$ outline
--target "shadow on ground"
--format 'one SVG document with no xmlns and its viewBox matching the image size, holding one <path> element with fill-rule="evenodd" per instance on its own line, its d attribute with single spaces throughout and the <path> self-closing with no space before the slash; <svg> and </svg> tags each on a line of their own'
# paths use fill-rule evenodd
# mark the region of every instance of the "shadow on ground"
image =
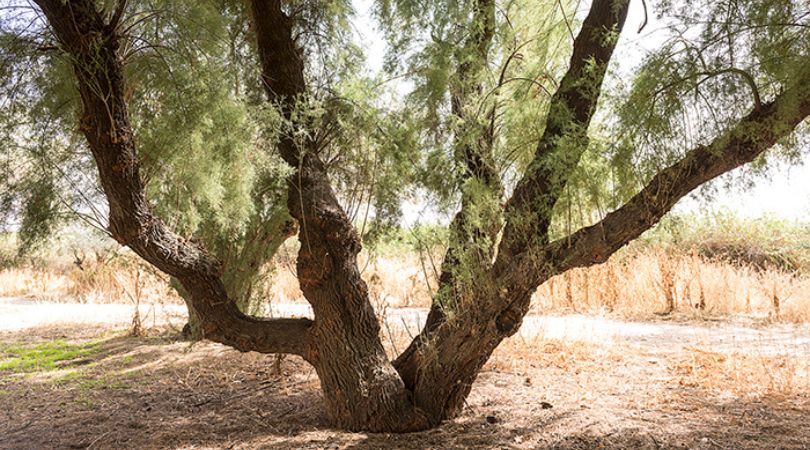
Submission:
<svg viewBox="0 0 810 450">
<path fill-rule="evenodd" d="M 561 449 L 621 448 L 810 448 L 810 408 L 807 397 L 723 396 L 703 388 L 680 384 L 667 377 L 666 366 L 646 365 L 643 370 L 631 369 L 641 361 L 629 357 L 599 368 L 574 361 L 564 366 L 541 363 L 521 366 L 520 370 L 500 371 L 493 368 L 481 375 L 461 417 L 434 430 L 402 435 L 347 433 L 331 429 L 322 413 L 317 377 L 300 358 L 240 353 L 212 343 L 191 344 L 177 340 L 175 334 L 161 333 L 142 338 L 127 337 L 123 332 L 84 328 L 32 329 L 24 334 L 0 334 L 0 351 L 11 346 L 31 346 L 58 339 L 98 343 L 97 350 L 76 360 L 61 361 L 50 370 L 0 372 L 0 448 L 325 448 L 368 449 L 391 448 L 538 448 Z M 551 402 L 551 408 L 543 407 L 542 402 Z"/>
</svg>

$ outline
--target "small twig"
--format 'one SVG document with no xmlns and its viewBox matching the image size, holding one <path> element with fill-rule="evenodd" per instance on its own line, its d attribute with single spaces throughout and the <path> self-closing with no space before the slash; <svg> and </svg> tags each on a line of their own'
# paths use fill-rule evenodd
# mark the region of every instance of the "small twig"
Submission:
<svg viewBox="0 0 810 450">
<path fill-rule="evenodd" d="M 86 448 L 88 450 L 101 439 L 112 432 L 114 430 L 110 430 L 102 434 L 92 441 Z"/>
<path fill-rule="evenodd" d="M 646 0 L 641 0 L 642 2 L 643 9 L 644 13 L 644 19 L 642 23 L 637 32 L 637 33 L 641 33 L 642 31 L 646 26 L 648 22 L 648 14 L 647 9 Z"/>
<path fill-rule="evenodd" d="M 558 4 L 563 16 L 564 21 L 571 37 L 572 41 L 575 41 L 576 39 L 573 32 L 572 28 L 569 22 L 562 3 L 561 0 L 558 0 Z"/>
</svg>

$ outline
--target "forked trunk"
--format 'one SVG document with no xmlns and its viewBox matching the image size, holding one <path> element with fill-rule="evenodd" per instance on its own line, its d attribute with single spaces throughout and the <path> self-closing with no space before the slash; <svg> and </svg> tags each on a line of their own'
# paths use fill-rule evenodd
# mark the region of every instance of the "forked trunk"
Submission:
<svg viewBox="0 0 810 450">
<path fill-rule="evenodd" d="M 82 102 L 81 129 L 89 143 L 109 205 L 111 235 L 156 267 L 179 280 L 189 294 L 190 308 L 199 315 L 204 336 L 243 351 L 298 354 L 314 366 L 321 381 L 326 409 L 335 426 L 346 429 L 385 432 L 417 431 L 435 426 L 459 413 L 476 377 L 496 347 L 519 328 L 533 291 L 547 278 L 574 268 L 599 263 L 656 223 L 681 198 L 701 184 L 755 159 L 810 115 L 810 68 L 797 72 L 797 83 L 756 108 L 714 141 L 688 151 L 683 158 L 658 173 L 637 195 L 595 224 L 551 243 L 547 235 L 551 209 L 585 148 L 561 156 L 556 143 L 571 128 L 584 137 L 598 98 L 598 89 L 581 89 L 583 80 L 599 88 L 616 41 L 604 35 L 621 31 L 629 2 L 625 0 L 595 0 L 575 42 L 571 64 L 550 109 L 575 114 L 558 114 L 546 130 L 531 165 L 504 209 L 506 223 L 495 261 L 465 279 L 468 287 L 453 298 L 454 313 L 434 320 L 393 364 L 387 357 L 379 336 L 380 328 L 356 264 L 361 241 L 331 188 L 317 143 L 296 111 L 298 99 L 306 96 L 303 58 L 293 31 L 294 21 L 280 0 L 252 1 L 253 16 L 264 81 L 270 101 L 279 107 L 293 130 L 280 138 L 279 151 L 296 172 L 288 180 L 288 209 L 299 225 L 300 250 L 297 263 L 299 283 L 315 314 L 315 319 L 259 319 L 240 312 L 222 280 L 223 266 L 202 247 L 176 235 L 154 215 L 145 193 L 125 97 L 124 74 L 116 30 L 121 14 L 103 15 L 94 0 L 37 0 L 64 51 L 70 54 Z M 566 167 L 551 166 L 549 161 L 561 161 Z M 122 12 L 127 2 L 120 1 L 117 10 Z"/>
<path fill-rule="evenodd" d="M 355 259 L 360 249 L 360 240 L 329 186 L 321 161 L 313 153 L 301 157 L 298 174 L 290 179 L 289 210 L 300 223 L 299 237 L 300 247 L 297 262 L 297 273 L 301 289 L 313 309 L 316 318 L 311 330 L 310 350 L 307 358 L 314 366 L 321 382 L 327 412 L 335 425 L 350 430 L 389 431 L 408 431 L 425 427 L 424 417 L 414 406 L 401 378 L 388 359 L 380 339 L 378 320 L 369 300 L 367 286 L 360 276 Z M 292 152 L 291 142 L 282 139 L 282 146 Z"/>
<path fill-rule="evenodd" d="M 317 340 L 312 361 L 320 380 L 326 411 L 335 427 L 357 431 L 400 432 L 424 429 L 428 426 L 424 416 L 413 404 L 401 378 L 388 360 L 375 331 L 379 328 L 357 321 L 344 322 L 346 315 L 337 308 L 333 308 L 319 309 L 321 313 L 312 330 L 313 335 Z M 333 300 L 328 292 L 323 292 L 325 302 Z M 377 321 L 370 310 L 370 320 Z"/>
</svg>

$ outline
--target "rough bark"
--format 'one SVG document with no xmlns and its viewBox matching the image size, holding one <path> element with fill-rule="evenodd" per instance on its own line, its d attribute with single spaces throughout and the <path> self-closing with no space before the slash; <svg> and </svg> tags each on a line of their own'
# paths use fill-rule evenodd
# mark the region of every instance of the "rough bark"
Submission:
<svg viewBox="0 0 810 450">
<path fill-rule="evenodd" d="M 495 0 L 477 0 L 474 5 L 471 23 L 467 26 L 470 34 L 456 56 L 458 66 L 451 91 L 451 113 L 460 125 L 454 141 L 456 158 L 463 162 L 461 198 L 461 206 L 449 226 L 449 243 L 441 267 L 438 282 L 438 291 L 433 301 L 423 329 L 396 360 L 394 364 L 408 387 L 413 388 L 416 375 L 415 371 L 421 364 L 419 360 L 424 354 L 422 347 L 429 342 L 429 334 L 446 321 L 446 316 L 459 310 L 464 304 L 473 300 L 473 285 L 470 281 L 478 270 L 487 269 L 492 263 L 498 235 L 502 225 L 502 212 L 487 209 L 493 205 L 500 205 L 504 190 L 493 156 L 495 105 L 485 117 L 467 113 L 470 108 L 478 109 L 483 95 L 483 81 L 489 60 L 489 53 L 495 31 Z"/>
<path fill-rule="evenodd" d="M 380 327 L 369 299 L 367 286 L 360 276 L 356 258 L 361 248 L 360 239 L 333 191 L 315 141 L 310 138 L 293 140 L 294 131 L 305 130 L 302 134 L 312 136 L 310 124 L 297 122 L 294 113 L 300 99 L 307 95 L 302 52 L 294 38 L 294 18 L 284 14 L 280 0 L 251 1 L 253 25 L 256 33 L 264 86 L 270 101 L 278 106 L 292 129 L 280 137 L 279 150 L 286 162 L 296 169 L 288 181 L 288 207 L 291 215 L 298 221 L 300 248 L 297 261 L 297 271 L 301 290 L 313 309 L 315 318 L 311 333 L 313 337 L 310 359 L 320 378 L 327 412 L 337 426 L 355 430 L 388 431 L 406 431 L 426 427 L 425 417 L 412 402 L 402 380 L 388 359 L 379 336 Z"/>
<path fill-rule="evenodd" d="M 534 162 L 518 185 L 506 208 L 505 215 L 507 222 L 498 252 L 498 260 L 511 260 L 511 254 L 529 244 L 526 233 L 541 230 L 551 215 L 551 207 L 538 207 L 538 200 L 542 204 L 556 202 L 557 188 L 553 183 L 564 183 L 562 177 L 551 164 L 562 152 L 573 168 L 580 156 L 556 147 L 562 136 L 568 133 L 584 134 L 594 110 L 606 69 L 617 40 L 605 40 L 605 33 L 620 32 L 627 14 L 628 1 L 595 0 L 575 41 L 569 68 L 552 100 L 545 131 L 538 145 Z M 441 316 L 426 325 L 420 334 L 395 363 L 408 385 L 413 388 L 416 401 L 435 421 L 454 416 L 460 409 L 479 371 L 501 340 L 516 331 L 501 329 L 495 321 L 500 304 L 516 304 L 516 298 L 531 298 L 533 289 L 508 289 L 488 264 L 479 268 L 474 277 L 475 283 L 469 290 L 475 294 L 455 320 L 447 322 Z M 596 69 L 586 70 L 587 61 L 593 61 Z M 582 89 L 586 84 L 593 89 Z"/>
<path fill-rule="evenodd" d="M 587 75 L 589 86 L 599 86 L 615 42 L 594 38 L 594 30 L 620 30 L 626 15 L 627 3 L 596 0 L 575 42 L 571 65 L 552 101 L 552 112 L 537 151 L 537 156 L 506 206 L 507 224 L 494 267 L 477 276 L 477 298 L 457 319 L 423 331 L 419 338 L 425 344 L 420 347 L 421 357 L 398 361 L 399 371 L 414 379 L 408 383 L 414 389 L 414 400 L 434 422 L 453 416 L 461 407 L 480 369 L 500 342 L 517 331 L 529 307 L 531 295 L 542 282 L 569 269 L 603 262 L 618 249 L 650 228 L 682 197 L 700 185 L 752 160 L 787 135 L 810 114 L 810 78 L 807 71 L 788 89 L 771 102 L 759 106 L 711 144 L 691 150 L 682 160 L 663 170 L 637 195 L 598 224 L 583 229 L 565 238 L 549 243 L 547 233 L 553 205 L 584 150 L 587 140 L 580 140 L 581 146 L 561 145 L 560 138 L 569 133 L 584 135 L 598 99 L 599 89 L 582 91 L 570 86 L 580 86 L 584 60 L 595 60 L 602 69 L 595 80 L 593 70 Z M 573 112 L 559 117 L 552 114 L 555 110 Z M 604 20 L 611 16 L 613 24 Z"/>
<path fill-rule="evenodd" d="M 492 272 L 493 276 L 501 281 L 498 296 L 489 300 L 491 313 L 497 315 L 497 329 L 510 335 L 517 330 L 528 308 L 531 295 L 539 284 L 551 277 L 542 269 L 525 280 L 509 281 L 513 278 L 514 261 L 528 249 L 542 252 L 549 240 L 548 234 L 554 207 L 588 145 L 587 131 L 595 111 L 607 69 L 625 22 L 630 4 L 629 0 L 594 0 L 578 34 L 574 41 L 572 55 L 568 68 L 551 100 L 543 134 L 538 143 L 534 157 L 505 207 L 507 221 Z M 507 314 L 502 309 L 503 305 L 509 305 Z"/>
<path fill-rule="evenodd" d="M 247 225 L 244 234 L 237 236 L 219 235 L 217 230 L 207 230 L 216 236 L 204 236 L 204 241 L 222 263 L 223 269 L 221 278 L 229 297 L 241 312 L 250 315 L 260 315 L 263 303 L 255 291 L 264 278 L 266 265 L 286 240 L 297 233 L 297 223 L 290 217 L 284 204 L 270 212 L 269 217 L 263 219 L 259 213 L 254 213 Z M 171 278 L 170 285 L 185 302 L 188 312 L 188 319 L 182 330 L 183 338 L 194 341 L 203 339 L 202 321 L 194 309 L 190 296 L 177 279 Z"/>
<path fill-rule="evenodd" d="M 548 243 L 548 231 L 554 206 L 588 146 L 587 130 L 594 114 L 608 66 L 623 28 L 629 7 L 629 0 L 594 0 L 573 45 L 573 50 L 569 66 L 550 102 L 544 132 L 538 143 L 534 157 L 516 188 L 507 205 L 505 214 L 509 223 L 505 229 L 498 253 L 506 259 L 528 247 Z"/>
<path fill-rule="evenodd" d="M 118 56 L 119 38 L 116 29 L 117 22 L 106 23 L 93 0 L 75 0 L 65 3 L 59 0 L 37 0 L 39 5 L 65 53 L 70 56 L 82 105 L 80 128 L 86 139 L 98 168 L 100 181 L 109 205 L 109 230 L 115 239 L 164 272 L 178 279 L 189 293 L 194 311 L 200 316 L 204 337 L 226 344 L 243 351 L 282 352 L 308 356 L 311 321 L 304 319 L 259 319 L 244 315 L 228 297 L 220 278 L 221 264 L 198 244 L 190 242 L 175 234 L 154 215 L 145 194 L 125 97 L 125 86 L 121 63 Z"/>
<path fill-rule="evenodd" d="M 810 116 L 810 67 L 805 67 L 791 86 L 778 95 L 771 101 L 763 103 L 741 119 L 725 133 L 706 145 L 700 145 L 687 152 L 683 158 L 656 174 L 642 190 L 622 206 L 594 225 L 582 228 L 568 236 L 541 247 L 529 248 L 509 260 L 499 261 L 494 268 L 495 276 L 501 277 L 505 290 L 519 292 L 532 291 L 548 278 L 574 268 L 603 263 L 615 252 L 653 226 L 683 197 L 701 185 L 721 175 L 750 162 L 791 134 L 796 127 Z M 517 328 L 529 305 L 529 299 L 524 296 L 511 296 L 510 301 L 499 311 L 497 320 L 499 327 L 508 330 Z"/>
</svg>

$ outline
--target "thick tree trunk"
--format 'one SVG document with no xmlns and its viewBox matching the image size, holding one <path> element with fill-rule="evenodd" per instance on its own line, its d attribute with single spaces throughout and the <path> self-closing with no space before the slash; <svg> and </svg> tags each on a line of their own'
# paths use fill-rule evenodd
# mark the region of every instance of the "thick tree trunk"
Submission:
<svg viewBox="0 0 810 450">
<path fill-rule="evenodd" d="M 533 291 L 546 277 L 542 268 L 524 280 L 515 278 L 508 270 L 512 255 L 537 242 L 544 243 L 556 197 L 544 183 L 553 178 L 564 184 L 560 174 L 544 160 L 560 161 L 559 157 L 548 158 L 563 133 L 575 132 L 584 135 L 598 96 L 586 97 L 581 85 L 586 84 L 600 86 L 616 42 L 604 38 L 611 31 L 621 32 L 629 1 L 596 0 L 575 41 L 569 69 L 551 103 L 552 114 L 557 114 L 549 122 L 537 150 L 538 158 L 544 163 L 535 165 L 518 185 L 506 211 L 507 225 L 502 238 L 495 267 L 482 257 L 477 265 L 470 257 L 465 261 L 458 256 L 474 251 L 484 243 L 496 244 L 494 238 L 500 230 L 501 215 L 484 222 L 491 225 L 471 233 L 463 229 L 466 218 L 482 199 L 464 198 L 461 210 L 451 226 L 451 235 L 465 236 L 461 249 L 451 246 L 444 262 L 439 291 L 451 290 L 455 293 L 459 291 L 457 273 L 467 272 L 466 298 L 456 313 L 458 318 L 448 322 L 437 307 L 432 308 L 426 325 L 420 334 L 394 363 L 408 386 L 414 390 L 414 399 L 434 421 L 454 416 L 459 410 L 481 368 L 501 341 L 516 332 L 528 308 Z M 500 193 L 497 175 L 476 157 L 465 157 L 471 176 L 488 186 L 494 196 Z M 477 11 L 483 24 L 488 22 L 484 14 L 489 8 L 487 0 L 479 0 Z M 478 64 L 485 64 L 487 47 L 480 41 L 475 45 L 478 49 Z M 462 117 L 463 95 L 453 97 L 453 112 Z M 572 111 L 577 131 L 563 121 L 572 116 Z M 596 69 L 588 71 L 585 66 L 592 63 Z M 465 155 L 479 156 L 479 152 L 469 152 Z"/>
<path fill-rule="evenodd" d="M 360 249 L 360 240 L 328 185 L 322 163 L 313 154 L 306 154 L 297 173 L 290 181 L 290 213 L 298 219 L 301 227 L 299 234 L 300 248 L 297 264 L 298 277 L 301 289 L 316 315 L 311 332 L 313 343 L 309 358 L 319 375 L 327 412 L 337 426 L 352 430 L 391 431 L 406 431 L 424 427 L 424 417 L 413 405 L 399 375 L 388 360 L 379 336 L 380 328 L 374 311 L 369 301 L 367 288 L 357 268 L 356 257 Z"/>
<path fill-rule="evenodd" d="M 281 136 L 279 146 L 281 157 L 297 171 L 288 179 L 288 207 L 291 215 L 298 221 L 300 248 L 297 261 L 297 272 L 301 290 L 314 311 L 315 319 L 311 332 L 312 344 L 308 358 L 318 373 L 324 395 L 327 412 L 337 426 L 353 430 L 388 431 L 408 431 L 426 427 L 425 417 L 412 402 L 401 378 L 388 359 L 381 342 L 377 318 L 369 300 L 367 286 L 360 276 L 356 258 L 361 248 L 360 239 L 332 190 L 324 165 L 319 156 L 317 144 L 311 137 L 296 141 L 291 137 L 295 131 Z M 252 1 L 252 16 L 256 32 L 264 84 L 269 100 L 280 107 L 292 130 L 308 130 L 309 124 L 296 122 L 294 111 L 299 107 L 298 100 L 307 94 L 302 53 L 294 38 L 294 20 L 283 12 L 280 0 L 261 1 Z"/>
</svg>

